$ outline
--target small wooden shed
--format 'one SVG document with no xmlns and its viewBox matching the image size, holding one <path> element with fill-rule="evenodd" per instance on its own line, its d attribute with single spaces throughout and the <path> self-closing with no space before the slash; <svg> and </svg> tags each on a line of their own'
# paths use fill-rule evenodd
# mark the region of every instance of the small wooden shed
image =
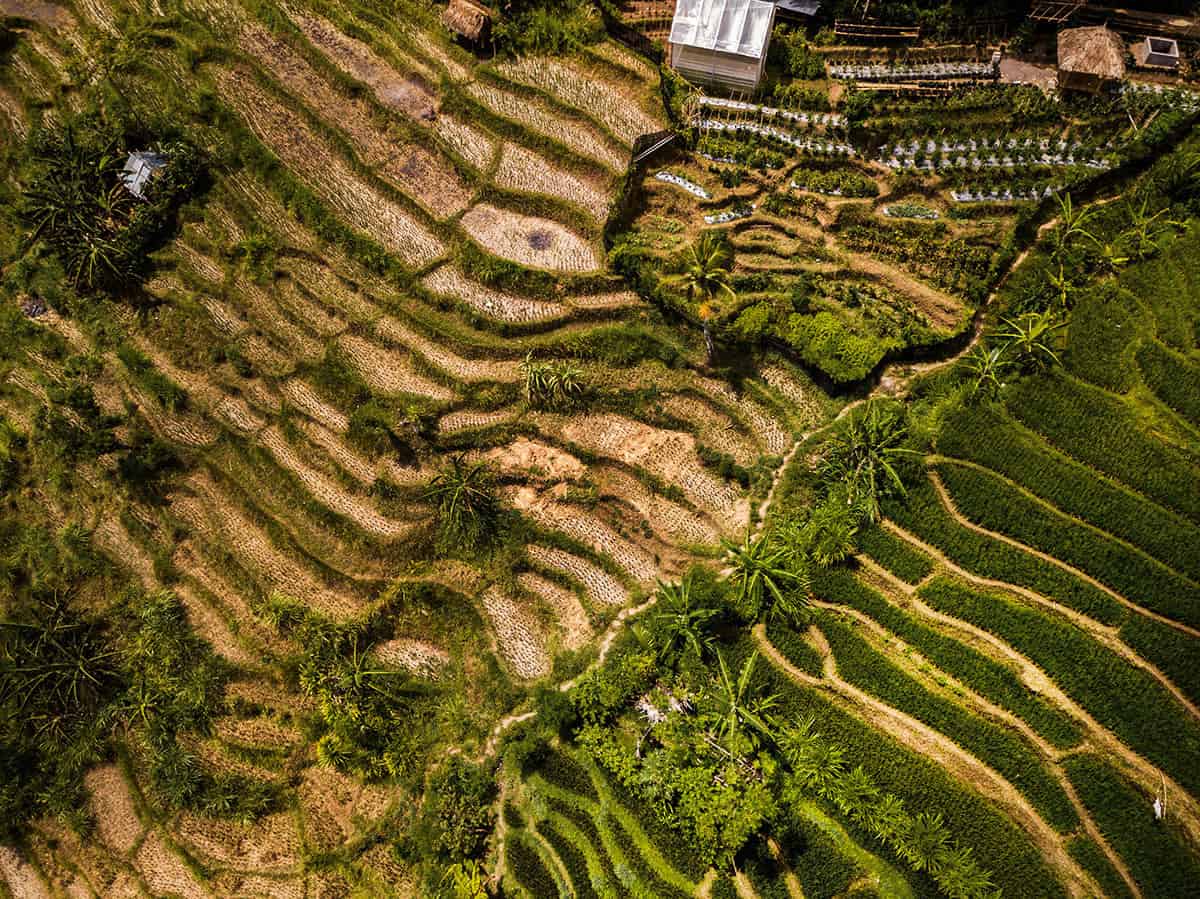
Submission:
<svg viewBox="0 0 1200 899">
<path fill-rule="evenodd" d="M 1116 88 L 1124 78 L 1126 47 L 1118 35 L 1104 26 L 1063 29 L 1058 34 L 1058 85 L 1060 90 L 1073 90 L 1095 94 Z"/>
<path fill-rule="evenodd" d="M 448 29 L 469 42 L 479 43 L 489 35 L 491 24 L 491 10 L 472 0 L 451 0 L 448 6 L 441 16 L 441 20 Z"/>
</svg>

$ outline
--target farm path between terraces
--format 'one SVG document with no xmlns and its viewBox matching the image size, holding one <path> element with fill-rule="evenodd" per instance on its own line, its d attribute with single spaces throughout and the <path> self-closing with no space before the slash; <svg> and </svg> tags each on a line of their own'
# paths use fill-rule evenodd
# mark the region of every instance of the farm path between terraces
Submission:
<svg viewBox="0 0 1200 899">
<path fill-rule="evenodd" d="M 1018 716 L 994 704 L 976 692 L 968 685 L 932 663 L 865 613 L 833 603 L 816 600 L 814 606 L 851 617 L 873 636 L 877 649 L 887 647 L 889 659 L 928 689 L 968 708 L 970 712 L 986 720 L 994 720 L 1019 732 L 1036 750 L 1063 790 L 1088 834 L 1101 849 L 1114 867 L 1120 874 L 1135 897 L 1141 897 L 1140 890 L 1118 853 L 1110 846 L 1079 797 L 1061 765 L 1064 758 L 1079 751 L 1078 747 L 1068 750 L 1056 748 Z"/>
<path fill-rule="evenodd" d="M 905 599 L 901 607 L 934 623 L 939 630 L 948 630 L 966 635 L 970 643 L 993 658 L 1017 666 L 1022 682 L 1083 725 L 1088 733 L 1088 740 L 1108 754 L 1121 759 L 1128 774 L 1149 792 L 1156 793 L 1164 782 L 1175 798 L 1175 818 L 1184 827 L 1193 843 L 1200 847 L 1200 809 L 1190 794 L 1150 762 L 1134 751 L 1059 688 L 1035 663 L 1000 638 L 970 623 L 938 611 L 924 603 L 916 593 L 917 587 L 900 582 L 894 575 L 860 557 L 860 561 L 894 588 L 887 593 L 901 592 Z M 947 559 L 941 552 L 893 523 L 885 520 L 882 525 L 897 536 L 929 555 L 939 567 L 926 580 L 931 580 L 939 574 L 949 574 L 974 585 L 1016 593 L 1023 596 L 1031 592 L 1005 582 L 980 577 L 969 572 Z M 1153 666 L 1146 672 L 1153 674 Z M 1126 646 L 1125 654 L 1132 653 Z"/>
<path fill-rule="evenodd" d="M 932 760 L 997 805 L 1028 834 L 1048 865 L 1059 874 L 1071 895 L 1080 897 L 1100 894 L 1095 884 L 1067 852 L 1062 839 L 1041 817 L 1018 790 L 1005 778 L 945 735 L 844 680 L 839 676 L 835 658 L 825 637 L 816 626 L 810 627 L 807 638 L 822 658 L 823 677 L 816 677 L 801 671 L 789 662 L 769 640 L 764 624 L 758 623 L 752 632 L 755 644 L 776 668 L 797 684 L 831 693 L 841 703 L 861 713 L 864 720 L 920 755 Z"/>
<path fill-rule="evenodd" d="M 927 474 L 946 512 L 961 526 L 971 531 L 1037 557 L 1097 589 L 1128 609 L 1193 637 L 1200 638 L 1200 630 L 1150 610 L 1132 601 L 1085 572 L 1041 550 L 1001 533 L 982 526 L 967 517 L 958 509 L 950 492 L 937 472 L 930 467 Z M 926 463 L 951 462 L 992 474 L 989 468 L 972 463 L 964 463 L 938 456 L 926 456 Z M 1137 548 L 1081 521 L 1086 527 L 1135 551 L 1141 552 Z M 1058 512 L 1049 504 L 1029 495 L 1047 509 Z M 1020 484 L 1003 479 L 1020 491 Z"/>
<path fill-rule="evenodd" d="M 983 577 L 969 572 L 951 560 L 939 550 L 924 543 L 892 522 L 886 522 L 886 526 L 910 542 L 916 541 L 924 551 L 929 552 L 942 564 L 960 576 L 983 585 L 1008 591 L 1065 618 L 1129 663 L 1151 675 L 1180 702 L 1192 717 L 1200 721 L 1200 710 L 1165 674 L 1122 641 L 1117 628 L 1103 624 L 1052 599 L 1028 588 L 997 579 Z M 1027 552 L 1070 573 L 1139 611 L 1144 610 L 1113 593 L 1097 581 L 1050 556 L 1004 536 L 976 525 L 958 511 L 944 486 L 934 473 L 930 472 L 930 478 L 945 510 L 957 524 L 969 530 Z M 1194 636 L 1200 636 L 1190 628 L 1181 625 L 1180 629 Z M 1165 623 L 1173 622 L 1148 613 L 1144 613 Z"/>
</svg>

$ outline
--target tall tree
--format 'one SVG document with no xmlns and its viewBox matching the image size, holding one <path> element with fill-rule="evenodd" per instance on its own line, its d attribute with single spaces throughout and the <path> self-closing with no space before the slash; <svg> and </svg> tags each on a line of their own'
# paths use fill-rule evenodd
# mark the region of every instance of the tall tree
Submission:
<svg viewBox="0 0 1200 899">
<path fill-rule="evenodd" d="M 766 534 L 757 536 L 748 532 L 740 545 L 723 539 L 729 581 L 736 589 L 736 603 L 740 613 L 751 621 L 765 615 L 779 615 L 789 618 L 796 618 L 808 603 L 807 595 L 809 587 L 807 573 L 796 566 L 792 548 Z"/>
<path fill-rule="evenodd" d="M 710 364 L 715 354 L 715 346 L 710 325 L 720 312 L 720 298 L 733 300 L 736 296 L 731 284 L 731 272 L 734 260 L 733 249 L 725 236 L 718 231 L 705 231 L 693 242 L 676 254 L 671 261 L 672 283 L 692 301 L 700 300 L 698 312 L 704 333 L 707 357 Z"/>
<path fill-rule="evenodd" d="M 837 430 L 827 445 L 819 466 L 819 472 L 829 487 L 843 489 L 848 505 L 860 509 L 864 518 L 873 523 L 881 517 L 880 500 L 890 495 L 904 495 L 905 491 L 899 472 L 899 464 L 904 458 L 919 455 L 903 445 L 909 433 L 903 408 L 898 404 L 880 400 L 871 400 L 865 409 L 851 415 L 846 423 Z"/>
<path fill-rule="evenodd" d="M 658 584 L 655 620 L 660 634 L 659 652 L 661 657 L 672 662 L 676 660 L 689 650 L 701 658 L 712 646 L 712 638 L 708 629 L 718 610 L 697 605 L 693 596 L 694 575 L 690 572 L 679 582 Z"/>
</svg>

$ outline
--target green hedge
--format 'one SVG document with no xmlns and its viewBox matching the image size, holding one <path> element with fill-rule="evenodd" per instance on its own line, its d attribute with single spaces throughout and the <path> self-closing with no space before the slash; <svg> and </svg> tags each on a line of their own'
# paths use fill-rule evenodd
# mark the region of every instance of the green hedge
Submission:
<svg viewBox="0 0 1200 899">
<path fill-rule="evenodd" d="M 996 408 L 974 404 L 948 415 L 936 442 L 940 453 L 974 461 L 1002 474 L 1065 511 L 1139 547 L 1184 574 L 1200 579 L 1200 529 L 1188 520 L 1120 486 L 1098 477 L 1095 471 L 1053 450 L 1036 435 L 1022 428 Z"/>
<path fill-rule="evenodd" d="M 974 574 L 996 579 L 1027 588 L 1108 625 L 1118 625 L 1126 616 L 1126 609 L 1102 591 L 1055 566 L 1025 551 L 969 530 L 955 522 L 944 508 L 932 484 L 924 481 L 910 488 L 906 499 L 885 502 L 885 513 L 898 524 L 940 550 L 950 559 Z"/>
<path fill-rule="evenodd" d="M 1068 852 L 1080 866 L 1094 877 L 1108 899 L 1134 899 L 1125 882 L 1101 849 L 1092 839 L 1081 835 L 1070 840 L 1067 845 Z"/>
<path fill-rule="evenodd" d="M 560 891 L 557 882 L 546 867 L 540 856 L 526 840 L 533 839 L 521 831 L 510 832 L 505 844 L 506 860 L 508 870 L 533 899 L 542 899 L 559 895 Z"/>
<path fill-rule="evenodd" d="M 552 823 L 547 822 L 539 825 L 539 831 L 554 850 L 563 864 L 571 881 L 577 899 L 600 899 L 592 885 L 584 855 L 572 842 L 555 829 Z"/>
<path fill-rule="evenodd" d="M 1090 575 L 1138 605 L 1194 627 L 1200 626 L 1200 591 L 1178 575 L 1147 557 L 1063 515 L 1054 513 L 1015 490 L 995 475 L 961 465 L 941 463 L 935 467 L 960 512 L 970 520 L 986 528 L 1006 535 L 1055 557 Z"/>
<path fill-rule="evenodd" d="M 830 615 L 821 617 L 821 626 L 833 650 L 841 676 L 849 682 L 942 733 L 1000 774 L 1024 795 L 1048 824 L 1060 832 L 1068 832 L 1079 824 L 1078 816 L 1058 781 L 1048 772 L 1034 750 L 1016 734 L 970 713 L 954 702 L 928 690 L 874 649 L 847 624 Z"/>
<path fill-rule="evenodd" d="M 1119 853 L 1146 897 L 1177 897 L 1194 896 L 1200 880 L 1200 862 L 1171 824 L 1155 821 L 1151 807 L 1153 798 L 1134 789 L 1100 758 L 1089 754 L 1066 759 L 1064 767 L 1081 800 L 1112 847 Z"/>
<path fill-rule="evenodd" d="M 796 815 L 789 819 L 786 833 L 780 835 L 779 840 L 785 858 L 799 880 L 806 899 L 832 899 L 843 894 L 849 885 L 863 875 L 862 869 L 840 851 L 836 843 L 814 823 Z"/>
<path fill-rule="evenodd" d="M 1196 490 L 1196 457 L 1152 435 L 1152 422 L 1141 421 L 1126 402 L 1100 389 L 1056 373 L 1040 377 L 1019 379 L 1007 392 L 1007 406 L 1015 417 L 1044 436 L 1051 444 L 1082 462 L 1121 481 L 1161 504 L 1200 522 L 1200 490 Z"/>
<path fill-rule="evenodd" d="M 599 799 L 591 779 L 586 771 L 573 759 L 560 750 L 551 750 L 541 762 L 537 771 L 545 780 L 566 790 L 594 801 Z"/>
<path fill-rule="evenodd" d="M 803 672 L 819 677 L 822 673 L 822 661 L 819 654 L 803 637 L 801 633 L 784 623 L 774 620 L 767 622 L 767 636 L 770 641 L 790 663 Z"/>
<path fill-rule="evenodd" d="M 1200 664 L 1196 664 L 1200 653 L 1200 641 L 1176 629 L 1157 621 L 1140 615 L 1130 614 L 1119 630 L 1120 638 L 1146 660 L 1152 663 L 1168 676 L 1175 685 L 1196 703 L 1200 703 Z"/>
<path fill-rule="evenodd" d="M 933 569 L 933 563 L 930 558 L 891 533 L 878 526 L 873 526 L 860 531 L 857 537 L 858 549 L 880 565 L 909 584 L 920 583 Z"/>
<path fill-rule="evenodd" d="M 919 651 L 925 658 L 1001 707 L 1021 718 L 1057 748 L 1069 748 L 1078 744 L 1082 735 L 1074 721 L 1023 685 L 1013 670 L 957 640 L 922 624 L 913 616 L 887 601 L 882 595 L 844 570 L 834 570 L 818 574 L 814 581 L 814 590 L 825 599 L 847 605 L 867 615 Z"/>
<path fill-rule="evenodd" d="M 1194 793 L 1200 785 L 1200 729 L 1167 691 L 1148 674 L 1124 661 L 1073 625 L 993 595 L 976 592 L 962 584 L 945 579 L 937 579 L 919 591 L 922 598 L 935 609 L 968 621 L 998 636 L 1031 659 L 1069 695 L 1133 749 L 1154 762 Z"/>
<path fill-rule="evenodd" d="M 1160 400 L 1193 423 L 1200 426 L 1200 365 L 1180 355 L 1169 350 L 1156 340 L 1151 339 L 1143 342 L 1137 351 L 1136 360 L 1146 383 Z"/>
<path fill-rule="evenodd" d="M 932 761 L 908 749 L 854 715 L 843 710 L 817 690 L 799 686 L 770 665 L 758 665 L 754 684 L 767 693 L 777 695 L 776 715 L 782 720 L 802 720 L 813 716 L 820 734 L 844 750 L 846 758 L 863 767 L 865 772 L 882 791 L 895 793 L 909 808 L 941 813 L 948 829 L 960 844 L 971 847 L 981 868 L 991 873 L 994 884 L 1006 895 L 1032 899 L 1065 896 L 1064 889 L 1025 834 L 991 806 L 987 799 L 971 790 Z M 744 639 L 748 651 L 753 647 L 748 637 Z M 863 845 L 877 846 L 872 840 Z"/>
</svg>

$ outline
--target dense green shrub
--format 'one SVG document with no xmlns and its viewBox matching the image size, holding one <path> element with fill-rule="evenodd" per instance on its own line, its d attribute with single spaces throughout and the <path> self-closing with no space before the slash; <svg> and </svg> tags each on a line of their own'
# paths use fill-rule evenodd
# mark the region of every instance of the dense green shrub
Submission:
<svg viewBox="0 0 1200 899">
<path fill-rule="evenodd" d="M 540 855 L 531 844 L 532 837 L 521 831 L 517 831 L 509 834 L 505 844 L 506 865 L 516 880 L 528 893 L 529 899 L 543 899 L 560 895 L 558 884 L 547 868 Z"/>
<path fill-rule="evenodd" d="M 970 467 L 941 463 L 936 469 L 959 511 L 971 521 L 1042 551 L 1090 575 L 1138 605 L 1192 626 L 1200 626 L 1200 591 L 1159 563 L 1063 515 L 1054 513 L 1013 489 L 994 475 Z"/>
<path fill-rule="evenodd" d="M 1200 863 L 1184 837 L 1171 822 L 1155 822 L 1151 806 L 1152 798 L 1134 789 L 1100 758 L 1091 754 L 1066 758 L 1063 766 L 1078 794 L 1107 840 L 1120 855 L 1146 896 L 1170 897 L 1191 895 L 1200 881 Z"/>
<path fill-rule="evenodd" d="M 459 756 L 452 756 L 430 779 L 421 811 L 418 828 L 418 842 L 438 858 L 451 862 L 478 856 L 492 827 L 494 814 L 491 805 L 497 789 L 489 771 L 471 763 Z"/>
<path fill-rule="evenodd" d="M 545 780 L 561 788 L 594 801 L 598 800 L 594 785 L 587 772 L 573 759 L 561 750 L 551 750 L 546 756 L 537 770 Z"/>
<path fill-rule="evenodd" d="M 1082 734 L 1072 720 L 1023 685 L 1010 668 L 991 659 L 957 639 L 945 635 L 921 623 L 845 570 L 832 570 L 818 573 L 814 578 L 813 588 L 823 599 L 844 604 L 867 615 L 912 646 L 933 663 L 1001 707 L 1024 719 L 1030 726 L 1054 745 L 1064 749 L 1077 745 Z"/>
<path fill-rule="evenodd" d="M 814 824 L 796 813 L 787 818 L 786 827 L 778 837 L 785 858 L 799 880 L 806 899 L 832 899 L 843 894 L 849 885 L 863 874 L 858 865 L 842 853 L 834 842 Z"/>
<path fill-rule="evenodd" d="M 820 655 L 803 637 L 801 633 L 778 618 L 772 618 L 767 623 L 767 636 L 770 641 L 792 665 L 804 672 L 819 677 L 822 673 L 822 664 Z"/>
<path fill-rule="evenodd" d="M 538 830 L 551 846 L 565 867 L 575 893 L 576 899 L 599 899 L 591 881 L 583 853 L 573 843 L 547 822 L 539 825 Z"/>
<path fill-rule="evenodd" d="M 1175 699 L 1150 675 L 1123 660 L 1071 624 L 989 594 L 979 593 L 953 581 L 937 579 L 919 591 L 924 601 L 940 611 L 968 621 L 1005 640 L 1046 672 L 1065 692 L 1136 751 L 1162 767 L 1190 791 L 1200 785 L 1200 771 L 1194 763 L 1200 752 L 1200 729 L 1180 707 Z"/>
<path fill-rule="evenodd" d="M 877 525 L 862 530 L 857 534 L 858 549 L 873 560 L 907 583 L 916 584 L 925 578 L 933 569 L 932 560 L 909 544 Z"/>
<path fill-rule="evenodd" d="M 1136 360 L 1146 384 L 1168 406 L 1189 420 L 1192 424 L 1200 426 L 1200 366 L 1193 361 L 1168 349 L 1156 340 L 1146 339 L 1139 347 L 1136 354 Z"/>
<path fill-rule="evenodd" d="M 792 181 L 796 187 L 822 193 L 855 198 L 876 197 L 879 193 L 879 188 L 874 180 L 853 169 L 821 169 L 802 167 L 794 170 L 791 175 Z"/>
<path fill-rule="evenodd" d="M 1188 520 L 1145 499 L 1142 495 L 1100 476 L 1094 470 L 1054 450 L 1037 435 L 1016 424 L 997 407 L 973 404 L 947 415 L 936 442 L 939 453 L 975 461 L 1006 476 L 1066 512 L 1134 544 L 1184 574 L 1200 579 L 1200 529 Z"/>
<path fill-rule="evenodd" d="M 1125 618 L 1125 609 L 1108 595 L 1055 566 L 1024 551 L 962 527 L 949 516 L 931 484 L 924 482 L 910 488 L 905 502 L 892 502 L 885 509 L 895 522 L 943 552 L 952 560 L 973 573 L 1028 588 L 1107 624 L 1116 625 Z"/>
<path fill-rule="evenodd" d="M 1200 522 L 1200 491 L 1195 490 L 1195 457 L 1164 441 L 1153 433 L 1126 402 L 1100 389 L 1074 380 L 1061 374 L 1052 373 L 1041 377 L 1019 379 L 1008 391 L 1006 404 L 1016 418 L 1045 437 L 1052 445 L 1078 460 L 1122 482 L 1163 505 Z"/>
<path fill-rule="evenodd" d="M 1068 832 L 1079 824 L 1075 810 L 1056 779 L 1045 769 L 1035 751 L 1017 735 L 968 712 L 959 705 L 928 690 L 871 647 L 846 624 L 826 615 L 820 624 L 833 650 L 841 676 L 851 683 L 941 732 L 995 770 L 1022 792 L 1047 823 L 1060 832 Z"/>
</svg>

